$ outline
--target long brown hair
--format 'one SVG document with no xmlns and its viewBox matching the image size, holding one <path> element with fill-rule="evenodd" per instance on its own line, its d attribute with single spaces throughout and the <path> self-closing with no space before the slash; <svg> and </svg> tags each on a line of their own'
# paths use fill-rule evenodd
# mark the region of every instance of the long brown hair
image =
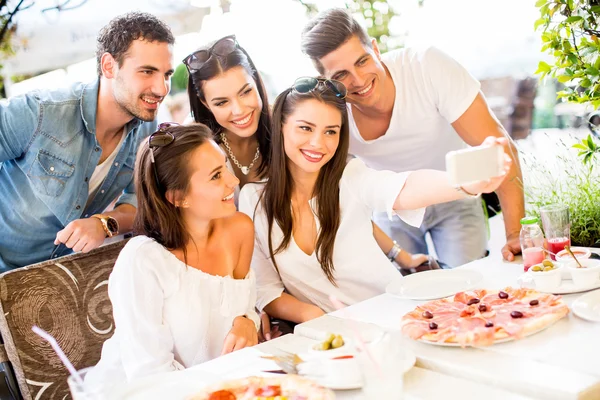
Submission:
<svg viewBox="0 0 600 400">
<path fill-rule="evenodd" d="M 185 225 L 179 208 L 168 200 L 166 194 L 169 190 L 176 194 L 185 195 L 188 191 L 192 172 L 190 168 L 190 157 L 195 149 L 211 140 L 212 136 L 211 130 L 203 124 L 195 124 L 188 126 L 171 126 L 165 129 L 175 137 L 174 141 L 166 146 L 150 149 L 146 140 L 141 146 L 137 155 L 135 171 L 135 186 L 138 205 L 134 223 L 134 234 L 143 234 L 154 239 L 169 250 L 182 249 L 186 260 L 186 245 L 191 237 Z M 153 151 L 155 162 L 151 162 L 150 151 Z"/>
<path fill-rule="evenodd" d="M 334 274 L 333 254 L 335 239 L 340 222 L 339 185 L 346 163 L 348 154 L 349 138 L 348 118 L 345 100 L 337 98 L 331 90 L 320 84 L 313 91 L 303 94 L 288 89 L 278 96 L 273 107 L 273 116 L 271 162 L 268 171 L 269 178 L 265 185 L 261 201 L 267 217 L 269 231 L 268 236 L 269 254 L 277 270 L 278 267 L 274 256 L 289 246 L 293 231 L 293 219 L 291 207 L 291 197 L 294 186 L 294 182 L 289 171 L 282 130 L 283 125 L 299 104 L 310 99 L 315 99 L 326 105 L 332 105 L 339 110 L 342 115 L 342 122 L 338 147 L 332 159 L 321 168 L 312 195 L 316 201 L 316 215 L 320 224 L 315 251 L 318 260 L 324 273 L 332 284 L 336 285 Z M 272 237 L 273 227 L 275 221 L 283 233 L 283 239 L 274 250 Z"/>
<path fill-rule="evenodd" d="M 232 68 L 240 66 L 244 68 L 248 74 L 252 76 L 262 103 L 262 107 L 257 130 L 255 134 L 262 157 L 261 162 L 257 169 L 257 175 L 259 179 L 265 178 L 270 156 L 270 136 L 271 118 L 267 93 L 261 76 L 247 52 L 236 42 L 236 49 L 226 56 L 220 56 L 213 53 L 200 69 L 191 71 L 188 80 L 188 93 L 191 112 L 195 122 L 206 124 L 213 131 L 215 141 L 220 142 L 220 134 L 224 129 L 216 120 L 213 114 L 203 103 L 205 99 L 203 88 L 203 83 L 218 76 Z M 209 50 L 218 40 L 198 49 L 201 50 Z"/>
</svg>

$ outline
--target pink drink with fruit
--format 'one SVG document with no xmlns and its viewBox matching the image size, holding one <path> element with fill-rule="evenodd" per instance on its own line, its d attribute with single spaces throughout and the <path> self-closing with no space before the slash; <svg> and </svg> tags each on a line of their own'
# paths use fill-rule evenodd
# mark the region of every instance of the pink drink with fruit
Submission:
<svg viewBox="0 0 600 400">
<path fill-rule="evenodd" d="M 541 263 L 545 258 L 544 250 L 540 247 L 530 247 L 532 248 L 527 248 L 522 251 L 523 257 L 524 267 L 525 272 L 533 265 Z"/>
<path fill-rule="evenodd" d="M 523 217 L 521 221 L 520 244 L 523 257 L 524 269 L 526 272 L 532 265 L 540 263 L 544 260 L 545 256 L 543 247 L 544 243 L 544 236 L 538 224 L 538 218 L 534 217 Z"/>
<path fill-rule="evenodd" d="M 553 253 L 556 254 L 561 251 L 564 250 L 565 246 L 569 245 L 570 247 L 570 239 L 566 237 L 558 237 L 556 238 L 552 238 L 547 240 L 548 250 Z M 555 256 L 551 254 L 552 261 L 553 260 L 555 260 Z"/>
</svg>

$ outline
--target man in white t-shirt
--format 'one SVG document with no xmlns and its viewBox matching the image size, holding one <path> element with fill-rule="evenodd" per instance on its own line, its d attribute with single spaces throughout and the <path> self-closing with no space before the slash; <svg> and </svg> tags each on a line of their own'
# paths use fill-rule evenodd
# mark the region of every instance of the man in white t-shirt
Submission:
<svg viewBox="0 0 600 400">
<path fill-rule="evenodd" d="M 345 9 L 331 9 L 321 13 L 305 27 L 302 36 L 302 49 L 312 60 L 320 75 L 343 82 L 348 88 L 347 100 L 350 119 L 350 153 L 356 155 L 372 168 L 393 170 L 397 172 L 426 168 L 445 170 L 445 154 L 450 151 L 481 144 L 486 136 L 506 136 L 505 130 L 489 109 L 480 88 L 479 82 L 454 60 L 435 48 L 421 50 L 401 49 L 381 55 L 375 42 Z M 427 253 L 425 234 L 430 232 L 439 259 L 454 267 L 484 256 L 488 245 L 481 199 L 474 197 L 429 207 L 421 228 L 411 227 L 399 220 L 390 221 L 386 216 L 377 215 L 373 218 L 382 228 L 410 252 Z M 497 191 L 503 211 L 507 241 L 501 252 L 506 260 L 512 260 L 520 251 L 519 237 L 520 219 L 524 214 L 524 200 L 519 162 L 512 142 L 513 167 L 507 180 Z"/>
</svg>

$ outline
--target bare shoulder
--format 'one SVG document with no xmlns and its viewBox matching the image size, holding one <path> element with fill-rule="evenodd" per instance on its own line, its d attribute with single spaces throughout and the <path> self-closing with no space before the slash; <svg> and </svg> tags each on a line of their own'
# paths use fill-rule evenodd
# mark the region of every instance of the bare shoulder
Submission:
<svg viewBox="0 0 600 400">
<path fill-rule="evenodd" d="M 242 212 L 239 211 L 231 216 L 223 219 L 223 226 L 228 232 L 228 234 L 232 235 L 241 239 L 249 237 L 253 239 L 254 233 L 254 225 L 252 220 L 249 216 Z"/>
</svg>

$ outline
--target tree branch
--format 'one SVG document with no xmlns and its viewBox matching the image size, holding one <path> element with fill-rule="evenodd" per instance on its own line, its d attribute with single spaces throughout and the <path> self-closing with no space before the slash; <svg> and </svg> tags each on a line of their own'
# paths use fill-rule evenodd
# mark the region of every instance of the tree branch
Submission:
<svg viewBox="0 0 600 400">
<path fill-rule="evenodd" d="M 19 10 L 19 9 L 25 0 L 20 0 L 20 1 L 12 12 L 10 12 L 6 21 L 0 32 L 0 43 L 4 42 L 4 37 L 6 33 L 7 32 L 13 17 Z"/>
</svg>

